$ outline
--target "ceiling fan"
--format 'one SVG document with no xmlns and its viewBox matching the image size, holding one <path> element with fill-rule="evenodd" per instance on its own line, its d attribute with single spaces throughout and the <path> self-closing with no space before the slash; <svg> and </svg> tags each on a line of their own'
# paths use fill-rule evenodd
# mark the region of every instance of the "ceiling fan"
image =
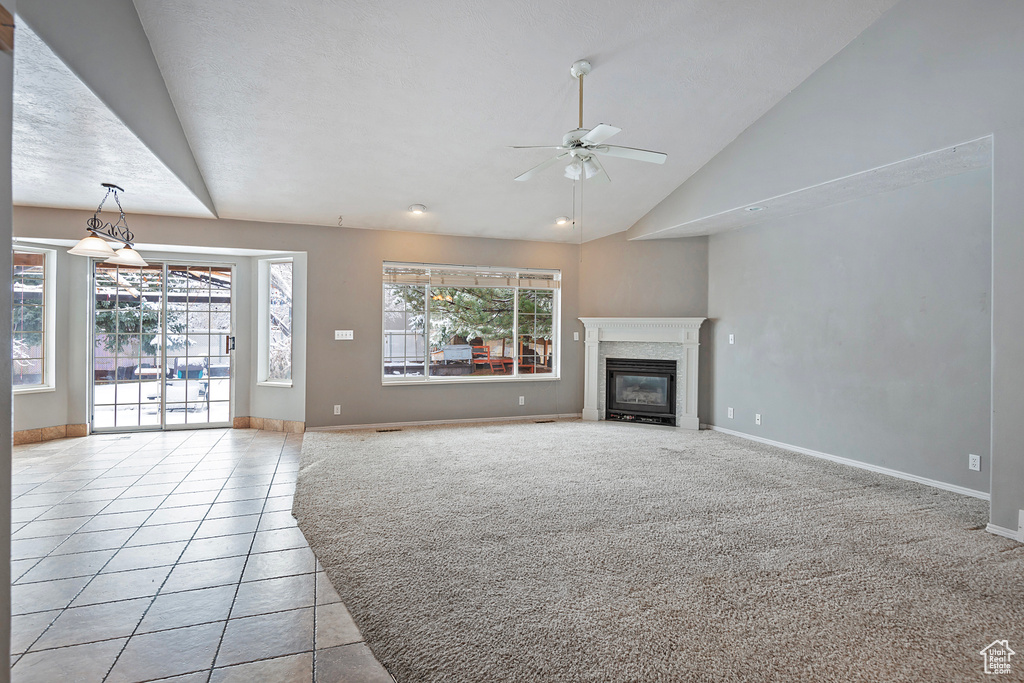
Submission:
<svg viewBox="0 0 1024 683">
<path fill-rule="evenodd" d="M 665 153 L 620 146 L 603 144 L 605 141 L 621 131 L 619 128 L 602 123 L 591 129 L 583 129 L 583 79 L 591 70 L 591 63 L 586 60 L 578 60 L 570 67 L 570 72 L 579 82 L 579 127 L 565 134 L 561 145 L 553 146 L 513 146 L 514 149 L 554 149 L 559 151 L 556 155 L 516 177 L 516 181 L 526 181 L 541 171 L 563 160 L 570 160 L 565 169 L 565 176 L 573 180 L 584 179 L 591 179 L 596 182 L 607 183 L 610 179 L 596 155 L 605 155 L 659 164 L 663 164 L 668 157 Z"/>
</svg>

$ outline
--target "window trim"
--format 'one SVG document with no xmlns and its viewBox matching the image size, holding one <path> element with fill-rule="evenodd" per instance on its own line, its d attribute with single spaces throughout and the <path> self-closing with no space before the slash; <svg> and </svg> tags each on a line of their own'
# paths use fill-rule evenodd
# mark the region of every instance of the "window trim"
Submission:
<svg viewBox="0 0 1024 683">
<path fill-rule="evenodd" d="M 256 386 L 283 388 L 290 388 L 294 386 L 294 363 L 295 359 L 294 344 L 294 332 L 290 339 L 290 353 L 293 375 L 293 379 L 268 379 L 269 371 L 270 339 L 270 266 L 277 263 L 288 263 L 292 265 L 293 286 L 291 307 L 292 311 L 293 333 L 295 312 L 294 289 L 295 259 L 291 256 L 258 259 L 258 281 L 257 286 L 258 294 L 257 317 L 257 354 L 258 360 L 257 379 Z"/>
<path fill-rule="evenodd" d="M 428 384 L 439 385 L 508 382 L 534 382 L 557 381 L 561 380 L 561 271 L 557 269 L 525 268 L 384 261 L 382 265 L 381 310 L 381 344 L 380 369 L 382 386 L 421 385 Z M 494 273 L 494 277 L 517 281 L 516 284 L 505 284 L 500 287 L 515 289 L 515 301 L 513 313 L 513 375 L 459 376 L 430 376 L 429 371 L 430 344 L 429 340 L 430 320 L 429 302 L 430 268 L 452 273 Z M 386 337 L 384 331 L 386 309 L 385 286 L 402 282 L 388 281 L 388 268 L 426 269 L 428 273 L 422 286 L 426 288 L 424 302 L 424 374 L 420 376 L 396 376 L 384 374 L 386 347 Z M 519 293 L 521 289 L 547 290 L 555 292 L 552 310 L 552 342 L 555 350 L 552 359 L 552 372 L 540 374 L 520 374 L 518 361 Z M 519 283 L 531 281 L 530 275 L 542 276 L 544 280 L 553 284 L 548 287 L 530 287 Z M 442 286 L 464 286 L 450 284 Z"/>
<path fill-rule="evenodd" d="M 43 380 L 41 384 L 11 386 L 12 394 L 26 394 L 52 392 L 56 390 L 54 366 L 56 362 L 56 312 L 55 307 L 57 270 L 56 266 L 57 254 L 56 250 L 31 246 L 16 242 L 12 246 L 12 257 L 14 252 L 36 253 L 44 255 L 43 294 L 44 313 L 43 318 Z"/>
</svg>

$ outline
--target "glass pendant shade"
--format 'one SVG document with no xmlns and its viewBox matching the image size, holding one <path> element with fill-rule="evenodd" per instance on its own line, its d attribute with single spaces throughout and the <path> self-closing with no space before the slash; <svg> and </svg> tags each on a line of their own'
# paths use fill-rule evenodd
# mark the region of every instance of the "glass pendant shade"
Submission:
<svg viewBox="0 0 1024 683">
<path fill-rule="evenodd" d="M 115 253 L 107 241 L 92 234 L 91 234 L 78 242 L 73 248 L 69 250 L 69 254 L 107 259 L 115 256 Z"/>
<path fill-rule="evenodd" d="M 583 166 L 585 173 L 585 178 L 589 179 L 598 174 L 599 168 L 595 162 L 591 158 L 587 157 L 583 162 Z"/>
<path fill-rule="evenodd" d="M 574 180 L 580 179 L 583 169 L 582 163 L 577 159 L 566 166 L 564 175 L 568 178 Z"/>
<path fill-rule="evenodd" d="M 115 252 L 114 257 L 106 259 L 105 263 L 130 266 L 143 267 L 148 265 L 146 261 L 130 246 L 125 246 Z"/>
</svg>

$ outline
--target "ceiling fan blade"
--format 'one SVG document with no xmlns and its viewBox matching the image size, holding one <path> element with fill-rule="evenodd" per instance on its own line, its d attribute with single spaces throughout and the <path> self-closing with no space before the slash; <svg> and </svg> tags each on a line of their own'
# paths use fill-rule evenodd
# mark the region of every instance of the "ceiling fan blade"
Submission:
<svg viewBox="0 0 1024 683">
<path fill-rule="evenodd" d="M 516 181 L 525 181 L 530 179 L 537 173 L 553 165 L 570 154 L 567 152 L 563 152 L 543 162 L 523 173 L 515 178 Z"/>
<path fill-rule="evenodd" d="M 515 149 L 554 149 L 563 150 L 567 148 L 561 146 L 508 146 L 508 148 Z"/>
<path fill-rule="evenodd" d="M 590 157 L 589 162 L 596 166 L 598 170 L 597 174 L 592 175 L 588 180 L 596 184 L 605 184 L 610 183 L 610 178 L 605 170 L 596 157 Z"/>
<path fill-rule="evenodd" d="M 613 126 L 601 123 L 588 133 L 580 138 L 580 142 L 586 145 L 596 145 L 622 131 L 621 129 Z"/>
<path fill-rule="evenodd" d="M 592 148 L 595 152 L 606 155 L 659 164 L 663 164 L 667 158 L 667 154 L 659 152 L 626 147 L 603 145 L 603 146 Z"/>
</svg>

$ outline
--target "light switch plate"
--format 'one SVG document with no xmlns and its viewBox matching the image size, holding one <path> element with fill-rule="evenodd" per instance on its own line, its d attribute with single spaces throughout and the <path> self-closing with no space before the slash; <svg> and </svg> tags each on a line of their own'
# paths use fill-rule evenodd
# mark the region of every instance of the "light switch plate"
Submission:
<svg viewBox="0 0 1024 683">
<path fill-rule="evenodd" d="M 354 340 L 354 330 L 335 330 L 334 340 Z"/>
</svg>

